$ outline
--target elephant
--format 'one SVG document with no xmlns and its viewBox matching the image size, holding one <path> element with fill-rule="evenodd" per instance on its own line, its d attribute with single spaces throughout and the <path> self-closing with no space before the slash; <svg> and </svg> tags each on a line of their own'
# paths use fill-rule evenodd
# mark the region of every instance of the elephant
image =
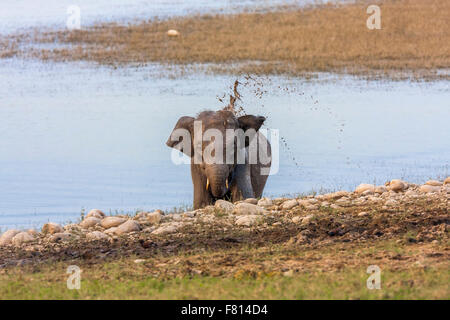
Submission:
<svg viewBox="0 0 450 320">
<path fill-rule="evenodd" d="M 262 116 L 246 115 L 237 117 L 235 112 L 225 108 L 217 111 L 202 111 L 196 117 L 184 116 L 179 119 L 166 143 L 167 146 L 178 150 L 190 157 L 191 172 L 193 187 L 193 208 L 197 209 L 214 204 L 217 199 L 228 200 L 234 202 L 249 198 L 261 198 L 268 177 L 271 164 L 271 145 L 259 130 L 266 118 Z M 227 161 L 206 161 L 205 152 L 217 139 L 218 143 L 211 153 L 212 156 L 219 155 L 221 150 L 223 156 L 228 150 L 232 150 L 231 156 L 227 156 Z M 234 132 L 245 132 L 244 142 L 238 140 L 237 136 L 227 138 L 230 129 Z M 204 136 L 211 129 L 220 136 L 209 141 L 203 141 Z M 259 152 L 261 148 L 266 148 L 264 162 Z M 176 136 L 180 129 L 186 132 L 184 137 Z M 252 162 L 250 152 L 256 150 L 257 155 Z M 201 139 L 198 144 L 195 139 L 200 137 Z M 199 123 L 197 130 L 195 123 Z M 258 144 L 252 144 L 255 140 Z M 219 143 L 223 137 L 222 144 Z M 257 147 L 252 149 L 252 145 Z"/>
</svg>

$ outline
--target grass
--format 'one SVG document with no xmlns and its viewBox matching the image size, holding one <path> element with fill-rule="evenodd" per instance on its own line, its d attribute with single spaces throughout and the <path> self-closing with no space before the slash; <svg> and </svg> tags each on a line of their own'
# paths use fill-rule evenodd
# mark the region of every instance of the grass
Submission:
<svg viewBox="0 0 450 320">
<path fill-rule="evenodd" d="M 445 257 L 438 256 L 435 250 L 440 247 L 427 244 L 417 245 L 403 245 L 393 241 L 375 243 L 370 246 L 345 244 L 311 249 L 303 249 L 281 246 L 245 250 L 235 249 L 220 251 L 208 251 L 198 254 L 186 252 L 176 254 L 172 256 L 156 255 L 138 264 L 134 263 L 135 256 L 93 265 L 82 261 L 19 267 L 3 270 L 0 274 L 0 298 L 5 299 L 450 299 L 449 284 L 450 274 Z M 70 264 L 80 264 L 82 271 L 81 290 L 68 290 L 66 286 L 67 277 L 66 270 Z M 370 264 L 380 265 L 381 271 L 381 290 L 368 290 L 365 284 L 369 275 L 365 271 Z M 229 265 L 226 261 L 230 254 L 242 263 Z M 221 271 L 225 271 L 220 275 L 211 274 L 211 270 Z M 414 262 L 420 256 L 421 264 Z M 424 252 L 428 258 L 423 259 Z M 209 271 L 205 266 L 212 267 Z"/>
<path fill-rule="evenodd" d="M 436 72 L 440 69 L 448 69 L 450 65 L 450 40 L 448 12 L 450 12 L 450 2 L 435 0 L 385 0 L 381 1 L 359 1 L 349 4 L 331 4 L 261 13 L 245 13 L 229 15 L 207 15 L 173 18 L 166 20 L 152 20 L 124 26 L 111 23 L 98 25 L 82 30 L 67 31 L 37 32 L 33 37 L 34 42 L 64 44 L 65 48 L 37 49 L 27 52 L 42 59 L 67 60 L 85 60 L 114 65 L 134 63 L 160 62 L 182 66 L 199 63 L 213 64 L 208 67 L 214 72 L 224 73 L 286 74 L 297 75 L 313 72 L 327 71 L 368 76 L 403 77 L 407 75 L 418 77 L 449 77 Z M 381 30 L 369 30 L 366 26 L 366 21 L 369 16 L 366 12 L 367 5 L 377 3 L 381 9 Z M 168 29 L 177 29 L 182 34 L 178 37 L 169 38 L 166 33 Z"/>
</svg>

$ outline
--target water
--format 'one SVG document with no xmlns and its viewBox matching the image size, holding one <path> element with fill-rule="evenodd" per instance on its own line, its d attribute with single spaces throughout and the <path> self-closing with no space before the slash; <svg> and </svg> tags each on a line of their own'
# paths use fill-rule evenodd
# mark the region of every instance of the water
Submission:
<svg viewBox="0 0 450 320">
<path fill-rule="evenodd" d="M 218 100 L 234 81 L 233 77 L 195 74 L 174 79 L 159 76 L 164 70 L 157 66 L 116 69 L 92 66 L 86 63 L 49 63 L 8 59 L 0 61 L 0 223 L 2 229 L 16 227 L 37 227 L 48 221 L 65 222 L 78 220 L 82 209 L 99 208 L 112 213 L 138 210 L 165 209 L 192 204 L 192 194 L 189 167 L 185 165 L 176 166 L 170 160 L 171 150 L 164 144 L 178 118 L 183 115 L 192 115 L 204 109 L 216 109 L 223 106 Z M 432 177 L 443 177 L 449 174 L 450 134 L 447 123 L 450 116 L 450 85 L 446 81 L 426 83 L 363 81 L 349 77 L 340 78 L 323 74 L 317 81 L 271 77 L 269 81 L 263 79 L 267 93 L 260 99 L 254 95 L 250 86 L 241 89 L 247 113 L 267 115 L 266 127 L 279 129 L 288 146 L 281 145 L 279 173 L 269 178 L 264 194 L 274 196 L 324 189 L 350 189 L 362 182 L 383 183 L 390 178 L 402 178 L 414 182 L 422 182 Z"/>
<path fill-rule="evenodd" d="M 84 63 L 45 63 L 31 60 L 3 59 L 0 63 L 0 229 L 38 227 L 47 221 L 66 222 L 77 220 L 84 209 L 99 208 L 109 213 L 169 208 L 192 205 L 192 193 L 189 166 L 175 166 L 170 160 L 171 150 L 164 144 L 178 118 L 183 115 L 192 115 L 204 109 L 216 109 L 223 106 L 218 100 L 234 81 L 233 77 L 193 73 L 173 79 L 170 72 L 157 65 L 147 67 L 112 69 Z M 286 144 L 281 146 L 279 173 L 268 178 L 265 195 L 276 196 L 322 190 L 351 189 L 361 182 L 383 183 L 391 178 L 402 178 L 412 182 L 422 182 L 430 178 L 444 177 L 449 174 L 450 138 L 448 123 L 450 116 L 450 93 L 448 81 L 425 83 L 364 81 L 352 78 L 321 74 L 318 81 L 275 77 L 263 81 L 268 92 L 259 100 L 249 87 L 242 89 L 246 112 L 267 116 L 266 127 L 278 129 Z M 248 8 L 265 8 L 282 3 L 306 4 L 313 1 L 204 0 L 182 1 L 171 0 L 139 1 L 85 1 L 46 0 L 44 5 L 34 0 L 0 2 L 0 33 L 5 34 L 30 28 L 65 28 L 67 5 L 78 4 L 82 11 L 82 27 L 100 21 L 130 22 L 137 19 L 207 12 L 235 12 Z"/>
</svg>

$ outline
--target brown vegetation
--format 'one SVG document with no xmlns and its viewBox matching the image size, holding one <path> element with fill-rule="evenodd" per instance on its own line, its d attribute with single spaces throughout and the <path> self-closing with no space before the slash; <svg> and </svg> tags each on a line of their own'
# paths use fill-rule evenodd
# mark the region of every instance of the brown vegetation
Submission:
<svg viewBox="0 0 450 320">
<path fill-rule="evenodd" d="M 182 65 L 197 63 L 214 63 L 213 70 L 217 72 L 238 72 L 264 74 L 280 73 L 298 75 L 309 72 L 328 71 L 364 75 L 405 75 L 413 73 L 417 76 L 437 76 L 436 70 L 450 68 L 449 2 L 436 0 L 386 0 L 377 2 L 381 9 L 381 30 L 369 30 L 366 26 L 368 2 L 364 1 L 355 4 L 325 5 L 262 13 L 245 13 L 230 15 L 208 15 L 149 21 L 134 25 L 122 26 L 113 23 L 94 26 L 85 30 L 37 33 L 35 41 L 42 43 L 56 43 L 68 45 L 57 49 L 37 49 L 31 53 L 45 59 L 68 60 L 88 60 L 106 64 L 118 64 L 159 62 Z M 178 29 L 182 35 L 176 37 L 167 37 L 168 29 Z"/>
</svg>

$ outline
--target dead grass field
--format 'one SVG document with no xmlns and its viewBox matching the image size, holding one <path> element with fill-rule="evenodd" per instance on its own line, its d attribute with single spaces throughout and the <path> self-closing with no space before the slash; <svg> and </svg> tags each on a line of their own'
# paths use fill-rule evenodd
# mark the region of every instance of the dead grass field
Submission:
<svg viewBox="0 0 450 320">
<path fill-rule="evenodd" d="M 258 13 L 245 13 L 229 15 L 207 15 L 177 18 L 161 21 L 147 21 L 135 25 L 121 26 L 113 23 L 94 26 L 83 30 L 68 31 L 36 32 L 32 35 L 23 35 L 18 37 L 40 43 L 57 43 L 65 46 L 53 49 L 29 49 L 24 53 L 44 59 L 63 60 L 85 60 L 114 65 L 137 63 L 158 62 L 180 65 L 212 63 L 211 71 L 222 73 L 243 73 L 300 75 L 311 72 L 325 71 L 354 74 L 362 76 L 415 77 L 449 77 L 438 73 L 438 69 L 450 69 L 450 21 L 448 17 L 450 2 L 435 0 L 387 0 L 375 1 L 381 8 L 381 30 L 369 30 L 366 26 L 366 21 L 369 16 L 366 12 L 367 6 L 375 2 L 360 1 L 355 4 L 338 5 L 334 4 L 316 6 L 300 9 L 285 9 L 276 12 Z M 178 37 L 167 37 L 168 29 L 177 29 L 182 34 Z"/>
</svg>

